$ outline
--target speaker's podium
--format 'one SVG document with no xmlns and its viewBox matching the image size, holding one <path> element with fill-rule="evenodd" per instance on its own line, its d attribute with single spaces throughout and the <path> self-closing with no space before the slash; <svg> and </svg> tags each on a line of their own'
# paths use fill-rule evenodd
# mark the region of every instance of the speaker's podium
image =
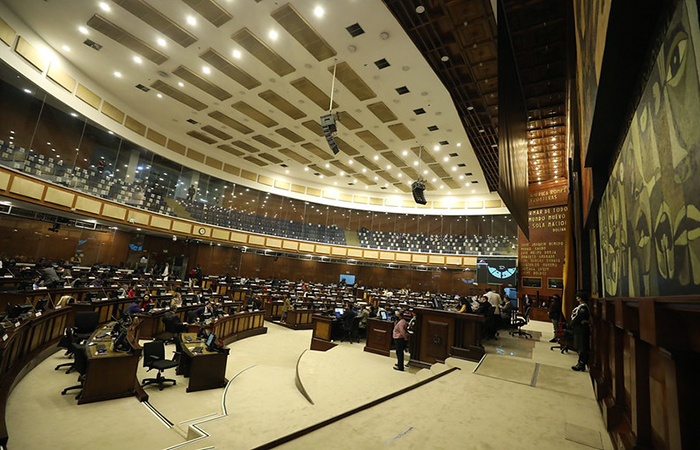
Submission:
<svg viewBox="0 0 700 450">
<path fill-rule="evenodd" d="M 482 331 L 484 317 L 480 315 L 424 308 L 413 308 L 416 315 L 416 324 L 410 344 L 411 358 L 408 365 L 426 368 L 437 362 L 444 362 L 449 356 L 478 362 L 484 356 L 484 349 L 481 343 Z"/>
</svg>

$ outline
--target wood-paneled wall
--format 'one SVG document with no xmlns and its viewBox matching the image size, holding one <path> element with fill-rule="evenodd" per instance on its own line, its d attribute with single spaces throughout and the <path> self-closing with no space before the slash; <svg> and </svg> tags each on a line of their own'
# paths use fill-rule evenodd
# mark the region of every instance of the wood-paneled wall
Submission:
<svg viewBox="0 0 700 450">
<path fill-rule="evenodd" d="M 597 398 L 605 421 L 617 448 L 700 449 L 700 437 L 696 429 L 700 421 L 700 391 L 697 380 L 700 369 L 700 296 L 687 297 L 639 298 L 618 298 L 594 299 L 592 305 L 592 350 L 591 371 Z"/>
</svg>

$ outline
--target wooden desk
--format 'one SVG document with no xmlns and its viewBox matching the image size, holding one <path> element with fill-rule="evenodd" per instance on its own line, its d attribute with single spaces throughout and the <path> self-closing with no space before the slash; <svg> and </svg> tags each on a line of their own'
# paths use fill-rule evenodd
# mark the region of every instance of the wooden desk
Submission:
<svg viewBox="0 0 700 450">
<path fill-rule="evenodd" d="M 394 324 L 392 321 L 383 320 L 375 318 L 369 318 L 367 321 L 366 333 L 367 332 L 366 346 L 364 347 L 364 351 L 379 354 L 385 356 L 390 356 L 390 352 L 392 343 L 392 335 Z"/>
<path fill-rule="evenodd" d="M 264 326 L 264 311 L 255 311 L 253 312 L 245 312 L 233 314 L 218 319 L 210 325 L 212 330 L 217 337 L 223 341 L 225 345 L 238 340 L 252 336 L 267 333 L 267 327 Z"/>
<path fill-rule="evenodd" d="M 114 323 L 109 323 L 98 328 L 93 334 L 86 345 L 87 355 L 87 370 L 83 390 L 77 404 L 82 404 L 137 395 L 142 402 L 147 396 L 141 387 L 136 375 L 138 363 L 141 356 L 142 350 L 134 336 L 136 325 L 132 325 L 127 334 L 127 339 L 133 350 L 129 352 L 117 352 L 113 350 L 112 337 L 108 334 L 103 337 L 99 337 L 100 334 L 111 332 Z M 104 354 L 98 354 L 96 345 L 91 344 L 105 344 L 108 351 Z"/>
<path fill-rule="evenodd" d="M 420 308 L 414 308 L 414 312 L 417 316 L 417 321 L 415 331 L 410 343 L 411 358 L 408 364 L 419 367 L 428 367 L 437 362 L 443 362 L 450 356 L 473 361 L 479 361 L 484 354 L 484 349 L 481 343 L 481 325 L 484 321 L 484 317 L 480 315 L 460 313 L 449 311 Z"/>
<path fill-rule="evenodd" d="M 293 329 L 309 329 L 313 328 L 313 322 L 312 318 L 315 311 L 312 309 L 301 309 L 297 310 L 291 309 L 287 311 L 286 321 L 283 325 Z"/>
<path fill-rule="evenodd" d="M 264 305 L 265 317 L 264 315 L 265 320 L 271 321 L 280 319 L 282 314 L 282 308 L 284 303 L 281 301 L 273 301 L 269 302 L 265 302 Z"/>
<path fill-rule="evenodd" d="M 319 314 L 315 314 L 312 316 L 313 330 L 312 340 L 310 348 L 311 350 L 326 351 L 336 346 L 338 344 L 333 343 L 332 340 L 333 327 L 334 317 L 330 316 L 324 316 Z"/>
<path fill-rule="evenodd" d="M 229 353 L 229 348 L 224 348 L 222 352 L 212 351 L 207 350 L 204 342 L 197 340 L 197 333 L 183 333 L 180 335 L 182 351 L 176 373 L 189 378 L 189 382 L 186 392 L 192 392 L 202 390 L 220 388 L 225 386 L 228 381 L 225 377 L 226 366 Z M 203 347 L 202 353 L 194 353 L 193 349 L 198 346 Z M 191 340 L 191 342 L 186 341 L 188 336 Z"/>
</svg>

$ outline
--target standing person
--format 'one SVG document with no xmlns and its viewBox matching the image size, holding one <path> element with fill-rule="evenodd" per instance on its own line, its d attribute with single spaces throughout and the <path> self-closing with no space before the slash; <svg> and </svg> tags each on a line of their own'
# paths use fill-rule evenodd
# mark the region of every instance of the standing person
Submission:
<svg viewBox="0 0 700 450">
<path fill-rule="evenodd" d="M 557 294 L 552 295 L 552 301 L 550 305 L 549 313 L 549 317 L 553 324 L 554 332 L 554 336 L 549 342 L 553 343 L 557 341 L 557 333 L 559 324 L 562 318 L 562 298 Z"/>
<path fill-rule="evenodd" d="M 191 185 L 188 189 L 187 194 L 187 201 L 189 202 L 193 201 L 195 195 L 197 190 L 194 186 L 195 185 Z"/>
<path fill-rule="evenodd" d="M 170 273 L 169 270 L 169 264 L 170 263 L 166 262 L 162 273 L 162 277 L 166 282 Z"/>
<path fill-rule="evenodd" d="M 590 330 L 589 326 L 590 318 L 590 311 L 587 303 L 588 299 L 587 293 L 580 291 L 576 293 L 576 300 L 578 304 L 572 312 L 572 316 L 570 326 L 574 335 L 574 345 L 577 350 L 579 355 L 577 364 L 571 367 L 573 371 L 585 371 L 589 356 L 590 338 Z"/>
<path fill-rule="evenodd" d="M 407 329 L 407 323 L 404 317 L 404 313 L 398 310 L 397 315 L 399 319 L 396 323 L 393 330 L 392 336 L 395 342 L 397 359 L 397 364 L 392 368 L 399 371 L 404 371 L 404 353 L 409 337 Z"/>
</svg>

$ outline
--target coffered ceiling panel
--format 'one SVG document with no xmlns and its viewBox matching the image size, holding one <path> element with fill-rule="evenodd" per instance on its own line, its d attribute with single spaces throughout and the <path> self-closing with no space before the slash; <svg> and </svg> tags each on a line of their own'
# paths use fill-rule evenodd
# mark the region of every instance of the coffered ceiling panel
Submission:
<svg viewBox="0 0 700 450">
<path fill-rule="evenodd" d="M 294 143 L 298 143 L 304 141 L 305 139 L 299 135 L 285 127 L 275 130 L 275 132 L 289 140 Z"/>
<path fill-rule="evenodd" d="M 297 108 L 285 99 L 277 94 L 271 90 L 267 90 L 258 94 L 260 97 L 287 115 L 293 119 L 300 119 L 307 116 L 304 112 Z"/>
<path fill-rule="evenodd" d="M 281 77 L 295 71 L 293 66 L 280 56 L 247 28 L 243 28 L 230 37 L 261 62 Z"/>
<path fill-rule="evenodd" d="M 96 13 L 87 23 L 87 25 L 130 50 L 159 65 L 169 60 L 167 55 L 160 51 L 101 16 Z"/>
<path fill-rule="evenodd" d="M 160 80 L 157 80 L 151 84 L 151 87 L 187 106 L 198 111 L 201 111 L 207 108 L 206 104 L 187 94 L 179 90 Z"/>
<path fill-rule="evenodd" d="M 182 66 L 178 66 L 172 73 L 221 101 L 227 100 L 232 97 L 232 95 L 213 83 L 207 80 L 189 68 Z"/>
<path fill-rule="evenodd" d="M 271 13 L 271 16 L 295 39 L 312 55 L 316 58 L 317 61 L 322 61 L 336 55 L 336 51 L 320 36 L 298 12 L 292 5 L 288 3 Z"/>
<path fill-rule="evenodd" d="M 125 9 L 137 18 L 143 21 L 181 46 L 186 47 L 197 41 L 196 36 L 186 30 L 147 3 L 142 0 L 111 0 Z"/>
<path fill-rule="evenodd" d="M 214 0 L 181 0 L 216 27 L 220 27 L 232 19 L 234 17 Z"/>
<path fill-rule="evenodd" d="M 321 109 L 327 111 L 330 105 L 330 97 L 326 94 L 308 79 L 303 77 L 290 82 L 290 84 L 298 90 Z M 333 109 L 337 109 L 339 105 L 333 101 Z"/>
<path fill-rule="evenodd" d="M 299 154 L 289 149 L 285 148 L 280 148 L 282 149 L 277 150 L 282 154 L 296 161 L 301 164 L 306 165 L 310 164 L 311 162 L 310 160 Z"/>
<path fill-rule="evenodd" d="M 341 62 L 336 65 L 328 67 L 329 72 L 333 73 L 334 69 L 336 72 L 336 77 L 357 99 L 362 101 L 375 98 L 376 94 L 355 71 L 351 68 L 347 62 Z"/>
<path fill-rule="evenodd" d="M 253 77 L 223 56 L 215 50 L 210 48 L 199 56 L 200 58 L 221 72 L 247 89 L 253 89 L 261 85 L 260 81 Z"/>
<path fill-rule="evenodd" d="M 251 134 L 254 130 L 250 128 L 230 117 L 221 112 L 217 111 L 211 111 L 208 115 L 214 119 L 232 128 L 241 133 L 246 134 Z"/>
<path fill-rule="evenodd" d="M 233 141 L 232 144 L 244 150 L 252 153 L 256 153 L 260 151 L 256 148 L 242 141 L 238 140 L 237 141 Z"/>
<path fill-rule="evenodd" d="M 233 104 L 232 107 L 238 111 L 263 125 L 267 127 L 273 127 L 278 125 L 278 123 L 269 117 L 246 103 L 242 101 L 240 101 Z"/>
</svg>

